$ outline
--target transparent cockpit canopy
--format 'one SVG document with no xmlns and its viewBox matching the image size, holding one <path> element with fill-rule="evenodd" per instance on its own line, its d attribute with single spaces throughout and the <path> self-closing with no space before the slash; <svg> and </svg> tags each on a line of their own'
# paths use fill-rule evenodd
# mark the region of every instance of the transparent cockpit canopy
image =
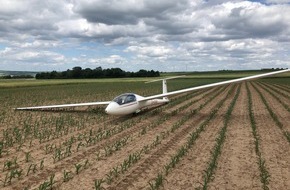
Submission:
<svg viewBox="0 0 290 190">
<path fill-rule="evenodd" d="M 123 94 L 113 99 L 113 101 L 119 104 L 120 105 L 126 104 L 129 103 L 134 102 L 136 101 L 136 97 L 135 95 L 130 93 L 125 93 L 127 94 Z"/>
</svg>

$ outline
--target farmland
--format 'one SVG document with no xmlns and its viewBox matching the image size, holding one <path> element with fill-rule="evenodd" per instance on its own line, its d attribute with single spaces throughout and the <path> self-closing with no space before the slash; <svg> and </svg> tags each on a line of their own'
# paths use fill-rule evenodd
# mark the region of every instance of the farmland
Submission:
<svg viewBox="0 0 290 190">
<path fill-rule="evenodd" d="M 170 103 L 160 107 L 150 108 L 135 116 L 119 117 L 106 115 L 101 107 L 95 107 L 47 111 L 13 111 L 15 107 L 99 101 L 109 100 L 124 92 L 134 92 L 143 96 L 161 93 L 161 83 L 144 84 L 145 79 L 98 80 L 36 81 L 32 80 L 0 82 L 0 130 L 0 185 L 1 189 L 138 189 L 286 189 L 290 187 L 290 77 L 281 78 L 271 78 L 239 83 L 201 90 L 172 97 Z M 169 91 L 225 80 L 221 78 L 205 78 L 197 80 L 193 77 L 186 79 L 177 79 L 168 82 Z"/>
</svg>

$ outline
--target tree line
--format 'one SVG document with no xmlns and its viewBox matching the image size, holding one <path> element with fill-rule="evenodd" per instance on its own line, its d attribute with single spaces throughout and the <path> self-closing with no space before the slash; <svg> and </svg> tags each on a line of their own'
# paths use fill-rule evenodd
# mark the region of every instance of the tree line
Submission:
<svg viewBox="0 0 290 190">
<path fill-rule="evenodd" d="M 76 66 L 78 67 L 74 67 L 72 70 L 68 69 L 67 71 L 57 72 L 58 71 L 47 72 L 43 72 L 36 74 L 35 78 L 38 79 L 72 79 L 93 78 L 114 78 L 135 77 L 159 77 L 160 75 L 159 71 L 155 71 L 153 70 L 149 71 L 142 69 L 137 72 L 128 72 L 121 70 L 123 69 L 118 68 L 102 69 L 102 67 L 98 67 L 94 69 L 87 68 L 85 69 L 80 68 L 82 67 Z"/>
<path fill-rule="evenodd" d="M 31 75 L 3 75 L 5 76 L 0 76 L 0 79 L 31 79 L 35 77 Z"/>
</svg>

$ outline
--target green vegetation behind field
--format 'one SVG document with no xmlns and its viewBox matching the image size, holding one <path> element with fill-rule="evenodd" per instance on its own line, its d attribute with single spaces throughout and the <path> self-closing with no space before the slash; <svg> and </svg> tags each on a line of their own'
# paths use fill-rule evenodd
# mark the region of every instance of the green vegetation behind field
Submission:
<svg viewBox="0 0 290 190">
<path fill-rule="evenodd" d="M 116 83 L 123 82 L 127 82 L 146 81 L 150 79 L 144 78 L 120 78 L 122 79 L 117 78 L 113 78 L 111 79 L 48 79 L 44 80 L 28 79 L 0 79 L 0 88 L 19 87 L 23 87 L 42 86 L 61 85 L 83 84 L 92 83 L 108 83 L 112 82 Z"/>
<path fill-rule="evenodd" d="M 105 101 L 111 100 L 115 97 L 123 93 L 130 92 L 138 94 L 142 96 L 147 96 L 162 93 L 162 85 L 161 81 L 158 82 L 145 84 L 144 81 L 130 80 L 126 80 L 122 79 L 121 81 L 114 81 L 102 80 L 95 82 L 90 81 L 86 83 L 74 83 L 64 84 L 56 83 L 57 85 L 52 84 L 48 85 L 29 86 L 29 82 L 27 82 L 27 86 L 18 86 L 14 88 L 11 86 L 8 88 L 4 88 L 0 89 L 0 101 L 6 103 L 8 107 L 12 108 L 26 106 L 48 105 L 55 104 L 78 103 L 84 102 Z M 204 80 L 185 78 L 183 78 L 168 81 L 168 90 L 172 91 L 186 88 L 221 81 L 216 79 L 202 79 Z"/>
<path fill-rule="evenodd" d="M 227 79 L 231 79 L 244 77 L 261 74 L 275 71 L 273 70 L 248 70 L 244 71 L 219 71 L 201 72 L 185 72 L 167 73 L 162 73 L 161 75 L 164 77 L 172 76 L 185 75 L 188 77 L 193 78 L 197 78 L 205 79 L 212 78 Z M 289 72 L 277 75 L 273 76 L 275 77 L 290 77 L 290 72 Z"/>
<path fill-rule="evenodd" d="M 162 93 L 162 81 L 145 84 L 145 81 L 153 80 L 150 78 L 123 78 L 121 79 L 89 79 L 67 80 L 0 80 L 0 100 L 4 107 L 11 109 L 17 107 L 29 106 L 48 105 L 59 104 L 76 103 L 100 101 L 107 101 L 112 99 L 122 93 L 130 92 L 138 94 L 142 96 L 148 96 Z M 172 91 L 207 84 L 228 80 L 232 78 L 198 78 L 194 75 L 190 75 L 185 78 L 179 78 L 168 81 L 168 92 Z M 264 78 L 259 80 L 267 82 L 290 85 L 290 80 L 289 73 L 279 78 Z"/>
<path fill-rule="evenodd" d="M 120 78 L 98 79 L 49 79 L 45 80 L 25 79 L 0 79 L 0 89 L 3 88 L 28 87 L 39 86 L 64 85 L 84 84 L 103 83 L 116 83 L 139 82 L 144 82 L 156 79 L 159 79 L 167 77 L 185 75 L 187 79 L 194 79 L 200 85 L 227 80 L 244 77 L 265 73 L 270 71 L 264 71 L 258 70 L 256 71 L 225 71 L 205 72 L 177 73 L 162 73 L 160 77 L 151 78 L 145 77 L 139 78 Z M 288 79 L 290 76 L 290 72 L 285 73 L 269 77 L 269 79 L 275 81 L 279 81 L 283 83 L 287 83 Z M 176 79 L 169 82 L 175 83 Z M 269 80 L 267 78 L 261 80 Z"/>
<path fill-rule="evenodd" d="M 260 79 L 261 81 L 269 83 L 280 84 L 290 85 L 290 77 L 278 77 L 280 78 L 276 77 L 278 78 L 270 78 Z"/>
</svg>

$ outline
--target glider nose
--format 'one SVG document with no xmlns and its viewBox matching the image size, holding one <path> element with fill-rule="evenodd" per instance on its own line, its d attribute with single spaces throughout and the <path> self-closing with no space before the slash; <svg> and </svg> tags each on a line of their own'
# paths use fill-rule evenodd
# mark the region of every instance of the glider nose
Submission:
<svg viewBox="0 0 290 190">
<path fill-rule="evenodd" d="M 105 112 L 110 115 L 114 115 L 116 113 L 118 106 L 119 105 L 115 102 L 112 102 L 106 107 Z"/>
</svg>

